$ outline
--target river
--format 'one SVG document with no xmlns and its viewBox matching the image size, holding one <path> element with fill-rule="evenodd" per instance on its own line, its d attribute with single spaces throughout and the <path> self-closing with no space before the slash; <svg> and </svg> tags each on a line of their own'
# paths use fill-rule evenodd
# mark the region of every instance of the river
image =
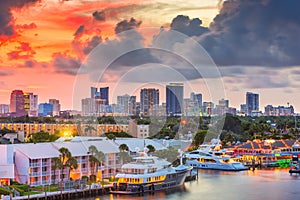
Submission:
<svg viewBox="0 0 300 200">
<path fill-rule="evenodd" d="M 230 172 L 207 170 L 199 170 L 198 180 L 185 183 L 184 187 L 164 192 L 158 192 L 154 194 L 145 194 L 142 196 L 106 195 L 95 198 L 83 198 L 90 200 L 221 200 L 219 199 L 228 200 L 295 200 L 300 198 L 300 175 L 289 175 L 288 170 L 286 169 L 275 169 L 273 170 L 262 170 L 234 172 Z"/>
</svg>

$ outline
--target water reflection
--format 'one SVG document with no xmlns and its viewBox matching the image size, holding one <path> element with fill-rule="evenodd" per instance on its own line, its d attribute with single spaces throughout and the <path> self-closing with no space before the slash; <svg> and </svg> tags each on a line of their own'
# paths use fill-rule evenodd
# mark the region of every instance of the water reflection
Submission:
<svg viewBox="0 0 300 200">
<path fill-rule="evenodd" d="M 299 187 L 300 185 L 300 175 L 289 175 L 288 169 L 276 169 L 272 170 L 259 170 L 251 171 L 231 172 L 208 170 L 199 170 L 199 178 L 195 181 L 185 183 L 185 186 L 174 190 L 169 190 L 165 192 L 156 192 L 153 194 L 145 194 L 142 196 L 133 196 L 111 195 L 100 196 L 97 200 L 153 200 L 181 200 L 185 199 L 192 200 L 215 200 L 224 199 L 237 200 L 241 199 L 246 200 L 269 199 L 276 200 L 284 200 L 299 199 L 300 193 Z M 87 198 L 85 199 L 93 200 L 97 198 Z"/>
</svg>

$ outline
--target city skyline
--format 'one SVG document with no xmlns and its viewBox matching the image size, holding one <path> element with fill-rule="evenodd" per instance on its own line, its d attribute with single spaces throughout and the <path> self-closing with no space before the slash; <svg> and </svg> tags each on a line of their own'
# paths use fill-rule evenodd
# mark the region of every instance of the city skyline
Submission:
<svg viewBox="0 0 300 200">
<path fill-rule="evenodd" d="M 277 1 L 234 1 L 204 0 L 200 2 L 187 1 L 183 4 L 175 0 L 164 2 L 160 0 L 148 1 L 85 1 L 25 0 L 20 3 L 14 0 L 3 0 L 0 4 L 0 10 L 3 15 L 0 19 L 0 44 L 1 48 L 0 57 L 0 104 L 8 104 L 11 91 L 19 89 L 25 92 L 31 92 L 38 95 L 40 102 L 45 102 L 54 97 L 60 100 L 63 110 L 74 109 L 72 98 L 77 72 L 80 66 L 97 44 L 104 44 L 108 50 L 113 52 L 115 48 L 122 49 L 125 39 L 120 37 L 115 41 L 116 34 L 136 27 L 139 37 L 143 37 L 146 41 L 137 45 L 146 48 L 154 44 L 152 40 L 161 32 L 149 32 L 145 33 L 140 30 L 149 27 L 164 27 L 164 32 L 168 34 L 171 29 L 191 37 L 201 45 L 216 64 L 220 74 L 220 78 L 224 86 L 224 98 L 230 101 L 231 106 L 238 108 L 245 102 L 245 92 L 250 91 L 260 95 L 260 105 L 285 105 L 289 103 L 295 107 L 295 111 L 299 113 L 300 103 L 299 58 L 296 52 L 300 45 L 297 38 L 300 33 L 299 14 L 300 2 L 291 0 L 287 2 Z M 138 63 L 136 60 L 121 59 L 115 62 L 113 67 L 104 78 L 105 82 L 90 81 L 113 90 L 118 80 L 122 77 L 119 73 L 125 70 L 130 66 L 140 66 L 151 65 L 152 71 L 159 71 L 163 78 L 170 74 L 157 65 L 175 66 L 167 59 L 162 59 L 155 52 L 148 56 L 149 52 L 143 52 Z M 194 72 L 174 66 L 176 70 L 185 75 L 186 79 L 185 85 L 192 83 L 198 89 L 194 92 L 203 94 L 203 101 L 211 101 L 202 78 L 194 77 Z M 191 54 L 190 49 L 183 45 L 181 49 L 186 49 L 186 54 Z M 145 80 L 148 74 L 144 72 L 139 78 Z M 131 84 L 125 85 L 129 91 L 123 92 L 130 94 Z M 188 96 L 190 92 L 187 87 L 184 96 Z M 174 57 L 174 62 L 182 63 Z M 165 82 L 179 81 L 167 79 Z M 208 77 L 212 82 L 215 77 Z M 140 87 L 144 87 L 141 80 Z"/>
<path fill-rule="evenodd" d="M 130 115 L 135 115 L 142 114 L 147 116 L 150 108 L 160 108 L 156 106 L 165 106 L 167 116 L 168 115 L 181 114 L 185 115 L 184 110 L 188 102 L 192 103 L 192 106 L 200 107 L 205 110 L 196 112 L 204 112 L 210 115 L 222 115 L 227 112 L 237 114 L 236 111 L 250 116 L 263 115 L 263 114 L 270 115 L 287 112 L 287 116 L 296 113 L 294 106 L 287 101 L 287 105 L 282 104 L 274 105 L 272 104 L 260 105 L 260 95 L 249 91 L 245 93 L 245 102 L 240 103 L 239 107 L 235 107 L 231 105 L 229 99 L 222 98 L 215 102 L 207 101 L 203 101 L 201 93 L 191 92 L 188 99 L 186 96 L 182 96 L 184 89 L 184 83 L 170 83 L 165 86 L 165 97 L 159 95 L 161 89 L 155 88 L 141 88 L 139 93 L 141 94 L 138 99 L 141 101 L 136 101 L 137 97 L 136 95 L 127 95 L 129 94 L 118 95 L 115 101 L 111 101 L 111 104 L 107 104 L 105 100 L 110 98 L 109 91 L 109 87 L 99 88 L 99 93 L 97 87 L 90 87 L 90 96 L 81 100 L 81 109 L 73 111 L 81 111 L 83 116 L 88 116 L 88 113 L 100 114 L 107 113 L 126 113 Z M 27 114 L 30 116 L 35 116 L 39 115 L 44 116 L 58 116 L 61 109 L 61 105 L 59 100 L 53 98 L 49 99 L 49 103 L 43 102 L 38 102 L 38 96 L 30 92 L 24 92 L 21 90 L 15 90 L 11 92 L 11 104 L 0 104 L 2 109 L 0 114 L 12 113 L 15 116 L 21 116 Z M 44 106 L 49 110 L 47 114 L 42 111 Z M 215 111 L 212 110 L 206 111 L 207 106 Z M 137 105 L 140 113 L 136 114 L 137 108 Z M 123 108 L 119 107 L 112 108 L 115 106 L 123 106 Z M 171 101 L 175 105 L 170 105 Z M 148 98 L 150 98 L 150 102 L 148 102 Z M 284 109 L 288 109 L 288 111 L 284 111 Z M 182 100 L 178 100 L 179 97 Z M 51 104 L 51 110 L 49 107 Z M 2 106 L 8 106 L 6 108 Z"/>
</svg>

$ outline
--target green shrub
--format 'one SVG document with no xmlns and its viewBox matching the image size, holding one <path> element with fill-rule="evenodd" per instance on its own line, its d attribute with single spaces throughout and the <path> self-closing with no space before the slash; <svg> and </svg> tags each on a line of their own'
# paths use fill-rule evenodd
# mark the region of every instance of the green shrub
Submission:
<svg viewBox="0 0 300 200">
<path fill-rule="evenodd" d="M 3 188 L 0 187 L 0 195 L 9 195 L 10 194 L 10 190 Z"/>
</svg>

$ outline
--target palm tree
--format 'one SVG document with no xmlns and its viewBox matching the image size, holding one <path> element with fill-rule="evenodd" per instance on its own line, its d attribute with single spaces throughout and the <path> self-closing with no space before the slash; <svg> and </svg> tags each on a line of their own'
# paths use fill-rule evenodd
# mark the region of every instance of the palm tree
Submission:
<svg viewBox="0 0 300 200">
<path fill-rule="evenodd" d="M 105 154 L 103 152 L 99 151 L 98 150 L 94 145 L 91 145 L 89 148 L 89 152 L 91 155 L 89 158 L 90 165 L 92 173 L 92 175 L 96 176 L 95 175 L 97 170 L 98 165 L 104 163 L 105 161 Z"/>
<path fill-rule="evenodd" d="M 95 157 L 97 156 L 95 156 L 98 151 L 96 147 L 93 145 L 92 144 L 89 148 L 89 155 L 90 153 L 89 160 L 90 164 L 91 172 L 92 175 L 96 175 L 95 174 L 97 163 L 99 163 L 98 159 Z"/>
<path fill-rule="evenodd" d="M 96 130 L 93 126 L 89 124 L 89 125 L 86 126 L 84 130 L 86 131 L 84 132 L 88 132 L 88 136 L 90 136 L 93 131 L 97 131 Z"/>
<path fill-rule="evenodd" d="M 66 165 L 68 161 L 72 156 L 70 151 L 66 148 L 63 147 L 59 149 L 60 154 L 59 157 L 62 164 L 61 169 L 61 183 L 63 180 L 63 172 L 66 166 L 67 168 L 67 165 Z"/>
<path fill-rule="evenodd" d="M 149 151 L 148 152 L 150 153 L 155 152 L 155 147 L 154 146 L 149 144 L 150 145 L 145 146 L 147 147 Z"/>
<path fill-rule="evenodd" d="M 57 169 L 61 169 L 62 168 L 62 164 L 61 160 L 57 157 L 55 157 L 51 159 L 51 168 L 53 171 L 53 184 L 55 184 L 56 176 L 56 171 Z"/>
<path fill-rule="evenodd" d="M 121 144 L 119 147 L 119 149 L 121 152 L 128 151 L 129 151 L 129 149 L 127 145 L 125 144 Z"/>
<path fill-rule="evenodd" d="M 125 144 L 121 144 L 119 147 L 120 153 L 120 157 L 122 161 L 122 164 L 127 163 L 131 161 L 131 156 L 130 158 L 128 151 L 129 153 L 129 147 Z"/>
<path fill-rule="evenodd" d="M 68 167 L 68 176 L 69 176 L 68 178 L 70 179 L 70 174 L 71 170 L 74 170 L 78 168 L 78 166 L 77 159 L 75 157 L 71 157 L 67 160 L 66 165 L 67 169 Z"/>
</svg>

